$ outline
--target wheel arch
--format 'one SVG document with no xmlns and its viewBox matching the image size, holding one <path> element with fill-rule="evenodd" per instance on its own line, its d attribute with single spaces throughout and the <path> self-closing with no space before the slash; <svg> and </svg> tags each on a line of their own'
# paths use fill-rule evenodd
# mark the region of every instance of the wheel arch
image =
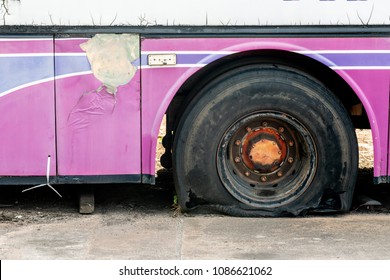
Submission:
<svg viewBox="0 0 390 280">
<path fill-rule="evenodd" d="M 221 58 L 207 65 L 192 75 L 180 86 L 170 104 L 181 104 L 181 108 L 185 107 L 186 103 L 194 97 L 200 89 L 206 85 L 211 81 L 224 73 L 239 67 L 260 63 L 269 63 L 277 65 L 281 65 L 295 69 L 315 78 L 328 87 L 340 100 L 352 117 L 355 127 L 360 128 L 370 128 L 370 123 L 375 123 L 375 120 L 368 121 L 374 116 L 367 116 L 366 106 L 370 112 L 370 107 L 368 101 L 364 99 L 364 95 L 354 80 L 346 73 L 341 71 L 337 73 L 327 66 L 313 58 L 297 53 L 283 50 L 267 49 L 262 49 L 237 53 Z M 362 104 L 362 112 L 360 117 L 353 113 L 353 106 Z M 175 117 L 180 118 L 180 113 Z"/>
</svg>

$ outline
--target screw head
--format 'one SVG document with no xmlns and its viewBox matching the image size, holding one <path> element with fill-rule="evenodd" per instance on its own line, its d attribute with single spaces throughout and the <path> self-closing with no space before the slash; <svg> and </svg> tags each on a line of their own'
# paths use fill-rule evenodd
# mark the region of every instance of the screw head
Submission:
<svg viewBox="0 0 390 280">
<path fill-rule="evenodd" d="M 250 172 L 248 171 L 246 171 L 245 174 L 245 176 L 249 177 L 250 176 Z"/>
<path fill-rule="evenodd" d="M 246 127 L 246 131 L 249 132 L 253 131 L 252 130 L 252 128 L 248 127 Z"/>
<path fill-rule="evenodd" d="M 280 133 L 283 133 L 285 129 L 283 127 L 279 127 L 279 129 L 278 129 Z"/>
<path fill-rule="evenodd" d="M 241 161 L 240 157 L 235 157 L 234 161 L 237 163 L 241 162 Z"/>
<path fill-rule="evenodd" d="M 262 125 L 264 127 L 268 126 L 268 123 L 267 122 L 263 122 Z"/>
<path fill-rule="evenodd" d="M 265 176 L 261 176 L 260 179 L 262 182 L 266 182 L 267 181 L 267 177 Z"/>
<path fill-rule="evenodd" d="M 294 146 L 294 142 L 293 141 L 289 141 L 289 145 L 290 147 Z"/>
<path fill-rule="evenodd" d="M 278 177 L 282 177 L 283 175 L 284 174 L 280 171 L 278 171 L 277 174 Z"/>
<path fill-rule="evenodd" d="M 240 140 L 236 140 L 235 143 L 236 146 L 240 146 L 241 145 L 241 141 Z"/>
<path fill-rule="evenodd" d="M 295 160 L 291 157 L 289 157 L 288 160 L 289 163 L 293 163 L 294 161 Z"/>
</svg>

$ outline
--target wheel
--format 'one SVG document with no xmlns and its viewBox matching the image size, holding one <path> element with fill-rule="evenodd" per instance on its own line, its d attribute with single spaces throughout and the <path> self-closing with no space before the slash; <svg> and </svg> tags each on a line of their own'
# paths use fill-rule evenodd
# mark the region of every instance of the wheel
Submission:
<svg viewBox="0 0 390 280">
<path fill-rule="evenodd" d="M 357 174 L 358 153 L 355 132 L 348 114 L 334 94 L 318 81 L 308 75 L 286 67 L 267 65 L 250 65 L 224 74 L 203 88 L 190 103 L 183 115 L 175 133 L 173 150 L 174 178 L 180 206 L 184 211 L 202 205 L 211 205 L 222 211 L 233 215 L 248 216 L 278 216 L 303 214 L 310 210 L 325 211 L 348 211 L 350 207 Z"/>
</svg>

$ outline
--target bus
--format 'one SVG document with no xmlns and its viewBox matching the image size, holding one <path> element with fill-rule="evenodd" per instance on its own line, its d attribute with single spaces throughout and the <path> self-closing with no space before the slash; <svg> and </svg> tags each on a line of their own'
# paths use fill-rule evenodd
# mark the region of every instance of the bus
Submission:
<svg viewBox="0 0 390 280">
<path fill-rule="evenodd" d="M 161 165 L 172 170 L 179 206 L 184 211 L 206 206 L 230 215 L 243 216 L 297 216 L 310 211 L 340 213 L 350 210 L 358 169 L 358 150 L 355 128 L 371 128 L 374 150 L 374 182 L 378 184 L 390 182 L 389 144 L 390 14 L 388 0 L 269 0 L 215 1 L 142 0 L 142 4 L 122 0 L 98 1 L 2 0 L 0 11 L 0 184 L 50 186 L 60 184 L 134 183 L 155 184 L 155 168 L 156 148 L 161 121 L 166 117 L 166 131 L 163 140 L 165 152 L 161 158 Z"/>
</svg>

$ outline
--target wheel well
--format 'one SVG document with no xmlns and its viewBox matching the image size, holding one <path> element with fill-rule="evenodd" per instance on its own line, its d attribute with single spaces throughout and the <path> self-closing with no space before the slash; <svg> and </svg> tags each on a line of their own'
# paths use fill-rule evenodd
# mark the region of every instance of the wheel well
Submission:
<svg viewBox="0 0 390 280">
<path fill-rule="evenodd" d="M 291 52 L 276 50 L 260 50 L 239 53 L 228 56 L 209 64 L 190 77 L 181 87 L 172 101 L 166 113 L 167 117 L 167 133 L 165 137 L 164 147 L 166 148 L 166 152 L 161 160 L 163 167 L 171 168 L 171 150 L 173 138 L 173 133 L 187 105 L 197 94 L 204 86 L 217 77 L 229 71 L 238 67 L 254 64 L 260 64 L 264 63 L 278 65 L 288 67 L 307 74 L 318 80 L 328 87 L 339 99 L 350 115 L 353 123 L 356 128 L 369 128 L 369 123 L 367 115 L 359 99 L 349 85 L 336 73 L 328 67 L 313 59 L 303 55 Z"/>
</svg>

